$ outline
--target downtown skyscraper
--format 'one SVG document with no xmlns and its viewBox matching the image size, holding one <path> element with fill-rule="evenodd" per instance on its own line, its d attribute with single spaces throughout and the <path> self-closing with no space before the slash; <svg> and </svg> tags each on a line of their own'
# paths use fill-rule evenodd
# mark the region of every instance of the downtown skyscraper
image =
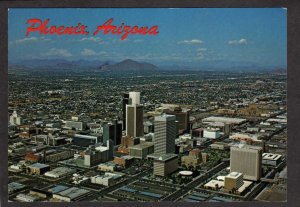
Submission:
<svg viewBox="0 0 300 207">
<path fill-rule="evenodd" d="M 156 116 L 154 120 L 154 130 L 155 134 L 154 143 L 154 152 L 157 153 L 162 154 L 173 153 L 175 152 L 175 148 L 176 128 L 176 116 L 174 115 L 170 115 L 164 114 L 160 116 Z"/>
</svg>

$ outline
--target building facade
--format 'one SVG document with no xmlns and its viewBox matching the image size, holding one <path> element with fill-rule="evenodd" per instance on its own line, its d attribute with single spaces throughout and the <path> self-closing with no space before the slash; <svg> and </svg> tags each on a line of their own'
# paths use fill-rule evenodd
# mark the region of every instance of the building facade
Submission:
<svg viewBox="0 0 300 207">
<path fill-rule="evenodd" d="M 163 154 L 170 153 L 174 153 L 175 151 L 176 128 L 176 122 L 175 124 L 176 119 L 175 115 L 167 115 L 165 114 L 160 116 L 156 116 L 154 120 L 154 128 L 155 132 L 154 139 L 154 152 Z"/>
<path fill-rule="evenodd" d="M 107 123 L 109 124 L 104 125 L 103 130 L 103 143 L 106 143 L 110 138 L 114 143 L 114 145 L 119 145 L 121 144 L 122 132 L 122 125 L 120 122 L 119 124 L 117 120 L 115 120 L 111 123 Z"/>
<path fill-rule="evenodd" d="M 238 172 L 231 172 L 231 173 L 226 176 L 225 175 L 224 184 L 224 190 L 227 192 L 233 191 L 237 191 L 243 184 L 243 174 Z"/>
<path fill-rule="evenodd" d="M 127 105 L 126 108 L 126 134 L 127 136 L 136 137 L 141 137 L 144 135 L 143 116 L 143 105 Z"/>
<path fill-rule="evenodd" d="M 262 148 L 260 147 L 247 145 L 243 145 L 241 146 L 235 146 L 231 147 L 230 154 L 230 172 L 238 172 L 243 174 L 245 179 L 248 180 L 256 181 L 260 179 L 262 175 Z"/>
<path fill-rule="evenodd" d="M 195 149 L 190 151 L 188 156 L 183 156 L 181 159 L 181 165 L 187 167 L 187 168 L 191 168 L 195 169 L 200 165 L 202 161 L 202 157 L 201 153 L 199 149 Z"/>
<path fill-rule="evenodd" d="M 178 155 L 174 154 L 166 154 L 159 157 L 153 161 L 153 174 L 159 176 L 166 176 L 178 170 Z"/>
</svg>

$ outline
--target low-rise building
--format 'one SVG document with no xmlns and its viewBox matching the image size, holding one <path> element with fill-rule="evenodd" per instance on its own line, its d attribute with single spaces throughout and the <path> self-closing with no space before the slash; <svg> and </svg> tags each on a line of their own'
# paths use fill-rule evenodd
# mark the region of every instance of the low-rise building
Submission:
<svg viewBox="0 0 300 207">
<path fill-rule="evenodd" d="M 14 182 L 12 182 L 8 184 L 8 194 L 12 194 L 13 193 L 21 190 L 25 188 L 26 188 L 26 186 L 22 184 Z"/>
<path fill-rule="evenodd" d="M 183 156 L 181 159 L 181 165 L 187 167 L 187 168 L 191 168 L 195 169 L 200 165 L 202 161 L 202 157 L 201 152 L 199 149 L 194 149 L 190 151 L 188 156 Z"/>
<path fill-rule="evenodd" d="M 129 147 L 129 155 L 135 158 L 143 159 L 144 158 L 148 156 L 146 155 L 152 154 L 154 151 L 154 144 L 151 142 L 145 142 L 143 143 Z"/>
<path fill-rule="evenodd" d="M 174 172 L 178 169 L 178 155 L 174 154 L 164 154 L 158 157 L 159 158 L 154 159 L 153 164 L 153 174 L 155 175 L 162 176 L 166 176 Z"/>
<path fill-rule="evenodd" d="M 102 163 L 99 165 L 98 166 L 98 170 L 106 172 L 114 172 L 116 168 L 116 164 L 112 162 L 105 162 L 107 163 Z"/>
<path fill-rule="evenodd" d="M 85 189 L 81 189 L 76 187 L 72 187 L 53 194 L 53 198 L 59 200 L 67 202 L 76 201 L 78 201 L 82 199 L 88 194 L 90 193 L 90 191 Z"/>
<path fill-rule="evenodd" d="M 107 186 L 112 186 L 110 185 L 114 184 L 119 181 L 122 176 L 123 175 L 112 173 L 106 173 L 103 175 L 99 175 L 92 177 L 91 178 L 91 183 L 93 183 L 102 185 Z"/>
<path fill-rule="evenodd" d="M 21 193 L 17 195 L 15 199 L 22 202 L 31 202 L 38 201 L 39 199 L 39 197 L 33 195 Z"/>
<path fill-rule="evenodd" d="M 218 142 L 216 142 L 212 144 L 211 143 L 210 148 L 214 149 L 225 150 L 229 150 L 230 148 L 230 146 L 226 143 Z"/>
<path fill-rule="evenodd" d="M 32 174 L 41 175 L 50 170 L 50 166 L 48 165 L 43 164 L 39 163 L 36 163 L 27 167 L 27 173 Z"/>
<path fill-rule="evenodd" d="M 66 151 L 56 152 L 52 154 L 48 155 L 47 154 L 45 158 L 46 162 L 56 162 L 67 159 L 74 157 L 74 151 L 72 150 L 64 150 Z"/>
<path fill-rule="evenodd" d="M 80 130 L 84 130 L 86 127 L 86 123 L 81 121 L 66 121 L 65 126 L 66 128 Z"/>
<path fill-rule="evenodd" d="M 114 162 L 116 164 L 125 168 L 129 166 L 129 165 L 133 163 L 134 159 L 133 157 L 129 155 L 127 155 L 120 157 L 116 157 L 115 155 L 113 163 Z"/>
<path fill-rule="evenodd" d="M 39 154 L 35 154 L 31 152 L 27 152 L 29 153 L 26 153 L 25 157 L 25 161 L 27 161 L 33 163 L 34 163 L 38 162 L 42 160 L 42 156 Z"/>
<path fill-rule="evenodd" d="M 203 136 L 204 138 L 215 139 L 220 137 L 221 135 L 220 136 L 220 131 L 212 129 L 204 129 Z"/>
<path fill-rule="evenodd" d="M 62 167 L 57 167 L 59 168 L 55 168 L 54 170 L 46 172 L 44 175 L 48 177 L 54 178 L 58 178 L 63 177 L 67 175 L 73 174 L 73 173 L 77 171 L 75 170 L 70 168 Z"/>
<path fill-rule="evenodd" d="M 243 174 L 238 172 L 231 172 L 231 173 L 226 176 L 225 175 L 224 186 L 224 191 L 228 192 L 232 192 L 237 191 L 242 185 L 243 187 Z"/>
<path fill-rule="evenodd" d="M 278 154 L 267 153 L 263 153 L 262 156 L 262 164 L 265 165 L 276 166 L 280 163 L 282 159 L 282 155 Z"/>
</svg>

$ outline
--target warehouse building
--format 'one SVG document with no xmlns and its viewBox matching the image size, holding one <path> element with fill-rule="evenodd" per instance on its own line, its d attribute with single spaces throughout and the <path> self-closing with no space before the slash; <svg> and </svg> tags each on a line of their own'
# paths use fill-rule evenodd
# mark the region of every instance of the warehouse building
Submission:
<svg viewBox="0 0 300 207">
<path fill-rule="evenodd" d="M 112 173 L 107 173 L 107 172 L 103 175 L 99 175 L 92 177 L 91 178 L 91 183 L 99 184 L 102 185 L 106 186 L 110 186 L 114 184 L 119 181 L 122 176 L 123 175 Z"/>
<path fill-rule="evenodd" d="M 243 123 L 247 121 L 246 119 L 237 118 L 227 117 L 220 117 L 213 116 L 209 117 L 202 119 L 202 123 L 209 123 L 207 124 L 214 122 L 219 122 L 229 124 L 238 125 Z"/>
<path fill-rule="evenodd" d="M 53 194 L 53 198 L 59 200 L 67 202 L 83 200 L 82 199 L 90 193 L 90 191 L 85 189 L 81 189 L 76 187 L 70 187 L 72 188 L 68 188 L 57 193 L 55 193 Z"/>
<path fill-rule="evenodd" d="M 56 168 L 53 170 L 45 173 L 45 176 L 53 178 L 58 178 L 63 177 L 67 175 L 74 174 L 72 173 L 76 172 L 76 170 L 69 168 L 63 167 L 59 167 L 57 168 Z"/>
</svg>

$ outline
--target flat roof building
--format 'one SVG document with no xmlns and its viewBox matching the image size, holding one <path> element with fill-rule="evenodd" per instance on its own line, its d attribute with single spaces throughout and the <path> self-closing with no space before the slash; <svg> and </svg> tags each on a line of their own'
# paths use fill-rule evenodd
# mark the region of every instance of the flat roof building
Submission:
<svg viewBox="0 0 300 207">
<path fill-rule="evenodd" d="M 81 121 L 66 121 L 65 123 L 65 127 L 70 129 L 74 129 L 79 130 L 81 131 L 86 129 L 86 123 Z"/>
<path fill-rule="evenodd" d="M 85 189 L 81 189 L 76 187 L 71 187 L 59 192 L 53 194 L 53 198 L 56 199 L 67 202 L 76 201 L 83 199 L 90 191 Z"/>
<path fill-rule="evenodd" d="M 123 167 L 127 167 L 131 164 L 133 163 L 134 157 L 133 157 L 129 155 L 124 155 L 126 156 L 118 157 L 115 156 L 113 162 L 118 165 Z"/>
<path fill-rule="evenodd" d="M 174 154 L 164 154 L 158 157 L 159 158 L 154 159 L 153 164 L 153 174 L 155 175 L 162 176 L 166 176 L 174 172 L 178 169 L 178 155 Z"/>
<path fill-rule="evenodd" d="M 154 129 L 155 133 L 154 138 L 154 152 L 163 154 L 170 153 L 174 153 L 175 151 L 176 128 L 176 122 L 175 124 L 176 119 L 175 115 L 168 115 L 164 114 L 160 116 L 156 116 L 154 120 Z"/>
<path fill-rule="evenodd" d="M 194 170 L 195 169 L 200 165 L 202 161 L 202 157 L 201 152 L 199 149 L 194 149 L 190 151 L 188 156 L 183 156 L 181 159 L 181 165 L 187 167 L 187 168 L 191 168 L 191 166 Z"/>
<path fill-rule="evenodd" d="M 224 190 L 227 192 L 234 192 L 238 190 L 242 185 L 243 187 L 243 174 L 238 172 L 231 172 L 231 173 L 226 176 L 225 175 L 224 184 Z"/>
<path fill-rule="evenodd" d="M 282 155 L 278 154 L 268 153 L 263 153 L 262 156 L 262 164 L 265 165 L 276 166 L 280 163 L 282 159 Z"/>
<path fill-rule="evenodd" d="M 103 175 L 99 175 L 92 177 L 91 178 L 91 183 L 99 184 L 102 185 L 106 186 L 110 186 L 117 182 L 122 176 L 123 175 L 112 173 L 106 173 Z"/>
<path fill-rule="evenodd" d="M 113 160 L 113 142 L 112 140 L 108 140 L 106 144 L 106 146 L 102 146 L 96 147 L 92 145 L 84 151 L 84 165 L 91 167 L 100 163 L 109 161 Z"/>
<path fill-rule="evenodd" d="M 63 177 L 65 176 L 73 173 L 77 171 L 75 170 L 70 168 L 64 167 L 57 167 L 59 168 L 55 168 L 54 170 L 46 172 L 44 175 L 48 177 L 57 178 Z"/>
<path fill-rule="evenodd" d="M 262 153 L 263 149 L 261 147 L 239 144 L 241 145 L 236 146 L 232 146 L 230 152 L 230 172 L 238 172 L 243 173 L 245 179 L 247 180 L 251 180 L 256 181 L 260 179 L 262 175 Z"/>
<path fill-rule="evenodd" d="M 114 172 L 116 168 L 116 164 L 112 162 L 105 162 L 107 163 L 102 163 L 99 165 L 98 166 L 98 170 L 108 172 Z"/>
<path fill-rule="evenodd" d="M 36 196 L 28 194 L 21 193 L 17 195 L 15 199 L 22 202 L 32 202 L 37 201 L 40 199 Z"/>
<path fill-rule="evenodd" d="M 154 151 L 154 144 L 151 142 L 145 142 L 143 143 L 129 147 L 129 155 L 132 157 L 142 159 L 147 157 L 147 155 L 152 154 Z"/>
<path fill-rule="evenodd" d="M 86 135 L 79 134 L 75 134 L 73 138 L 73 144 L 79 146 L 84 147 L 88 147 L 89 145 L 93 145 L 99 142 L 100 141 L 100 137 L 96 136 Z"/>
<path fill-rule="evenodd" d="M 243 123 L 247 121 L 246 119 L 237 118 L 227 117 L 220 117 L 212 116 L 210 117 L 209 117 L 202 119 L 202 122 L 205 123 L 216 122 L 220 122 L 230 124 L 239 124 Z"/>
<path fill-rule="evenodd" d="M 27 167 L 27 173 L 32 174 L 41 175 L 50 170 L 50 166 L 48 165 L 43 164 L 39 163 L 36 163 Z"/>
</svg>

